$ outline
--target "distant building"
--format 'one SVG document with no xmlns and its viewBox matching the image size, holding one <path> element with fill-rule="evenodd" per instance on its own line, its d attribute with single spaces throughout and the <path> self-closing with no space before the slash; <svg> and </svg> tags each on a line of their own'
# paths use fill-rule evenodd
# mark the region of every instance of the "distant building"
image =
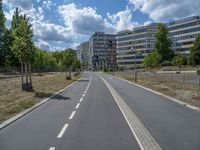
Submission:
<svg viewBox="0 0 200 150">
<path fill-rule="evenodd" d="M 128 30 L 119 32 L 117 34 L 117 62 L 118 66 L 132 67 L 135 63 L 137 64 L 141 64 L 143 61 L 144 57 L 153 51 L 154 47 L 155 38 L 155 34 L 157 29 L 157 23 L 153 23 L 146 26 L 135 28 L 134 27 L 133 31 Z M 135 60 L 136 58 L 136 62 Z"/>
<path fill-rule="evenodd" d="M 79 61 L 80 59 L 80 61 L 84 67 L 84 69 L 86 69 L 88 65 L 89 61 L 89 41 L 85 42 L 84 42 L 80 44 L 77 48 L 77 57 Z"/>
<path fill-rule="evenodd" d="M 102 69 L 105 67 L 110 68 L 108 67 L 112 67 L 116 65 L 116 35 L 114 34 L 107 34 L 103 32 L 96 32 L 90 37 L 89 44 L 89 66 L 90 68 L 95 70 L 98 69 Z"/>
<path fill-rule="evenodd" d="M 172 22 L 171 22 L 167 24 L 169 32 L 169 37 L 173 43 L 172 47 L 175 52 L 180 52 L 181 54 L 188 55 L 190 49 L 193 44 L 194 40 L 197 38 L 200 33 L 200 17 L 198 16 L 195 16 L 188 18 Z"/>
<path fill-rule="evenodd" d="M 129 68 L 129 67 L 133 67 L 135 63 L 138 64 L 142 64 L 143 62 L 144 57 L 152 52 L 154 48 L 155 40 L 155 35 L 157 28 L 158 24 L 157 23 L 153 23 L 146 26 L 135 28 L 133 30 L 129 30 L 121 31 L 117 33 L 117 62 L 118 66 L 123 66 Z M 168 37 L 171 39 L 172 43 L 172 48 L 174 52 L 180 52 L 180 53 L 188 56 L 189 52 L 190 49 L 193 44 L 194 41 L 200 33 L 200 18 L 199 16 L 195 16 L 193 17 L 192 17 L 181 20 L 168 23 L 166 25 L 169 31 Z M 136 57 L 136 62 L 135 59 L 135 55 Z"/>
</svg>

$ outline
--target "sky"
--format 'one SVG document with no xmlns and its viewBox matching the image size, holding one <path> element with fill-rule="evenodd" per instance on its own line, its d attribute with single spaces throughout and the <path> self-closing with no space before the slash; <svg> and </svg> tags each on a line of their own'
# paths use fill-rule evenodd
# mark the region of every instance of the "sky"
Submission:
<svg viewBox="0 0 200 150">
<path fill-rule="evenodd" d="M 82 42 L 87 41 L 92 34 L 97 31 L 99 32 L 114 33 L 124 30 L 130 30 L 135 27 L 146 25 L 153 22 L 168 22 L 192 16 L 200 15 L 200 0 L 3 0 L 5 15 L 7 19 L 6 25 L 9 29 L 13 13 L 17 6 L 20 10 L 21 14 L 26 14 L 30 19 L 34 33 L 34 41 L 37 48 L 49 51 L 61 51 L 70 47 L 75 49 Z"/>
</svg>

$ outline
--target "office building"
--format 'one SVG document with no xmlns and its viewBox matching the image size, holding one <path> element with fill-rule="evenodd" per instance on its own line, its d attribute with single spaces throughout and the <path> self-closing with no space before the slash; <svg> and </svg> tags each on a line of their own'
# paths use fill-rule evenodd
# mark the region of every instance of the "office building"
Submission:
<svg viewBox="0 0 200 150">
<path fill-rule="evenodd" d="M 89 68 L 94 70 L 112 67 L 116 65 L 116 35 L 114 34 L 107 34 L 103 32 L 96 32 L 90 37 L 89 44 Z"/>
<path fill-rule="evenodd" d="M 157 29 L 157 23 L 153 23 L 146 26 L 134 28 L 132 31 L 128 30 L 119 32 L 117 34 L 117 62 L 118 66 L 121 66 L 132 67 L 136 64 L 142 64 L 144 57 L 153 51 L 154 47 L 155 38 L 155 34 Z"/>
<path fill-rule="evenodd" d="M 85 42 L 84 42 L 80 44 L 77 48 L 77 57 L 79 61 L 80 59 L 80 62 L 84 65 L 82 66 L 87 66 L 89 62 L 88 63 L 89 55 L 89 41 Z"/>
<path fill-rule="evenodd" d="M 191 46 L 193 46 L 193 43 L 196 38 L 197 38 L 200 33 L 200 18 L 199 16 L 195 16 L 193 17 L 192 17 L 176 21 L 172 22 L 171 22 L 167 24 L 169 32 L 169 37 L 171 40 L 173 44 L 172 43 L 172 48 L 174 51 L 175 52 L 179 52 L 184 55 L 188 56 Z"/>
<path fill-rule="evenodd" d="M 131 31 L 125 30 L 127 31 L 122 31 L 117 33 L 117 62 L 118 66 L 123 66 L 129 68 L 134 67 L 135 63 L 138 64 L 142 64 L 143 62 L 144 57 L 152 52 L 154 48 L 155 40 L 155 35 L 157 28 L 158 24 L 157 23 L 153 23 L 146 26 L 135 28 Z M 188 56 L 190 48 L 194 45 L 193 44 L 194 41 L 200 33 L 200 17 L 198 16 L 188 18 L 168 23 L 166 25 L 168 29 L 169 33 L 168 36 L 170 40 L 171 38 L 172 44 L 172 48 L 175 53 L 179 52 L 184 55 Z M 136 62 L 135 60 L 136 57 Z"/>
</svg>

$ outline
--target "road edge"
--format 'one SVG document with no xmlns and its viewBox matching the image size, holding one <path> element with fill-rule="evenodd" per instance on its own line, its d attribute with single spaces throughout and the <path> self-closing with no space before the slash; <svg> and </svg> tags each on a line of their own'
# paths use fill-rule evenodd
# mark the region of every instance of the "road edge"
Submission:
<svg viewBox="0 0 200 150">
<path fill-rule="evenodd" d="M 134 112 L 123 99 L 118 93 L 112 86 L 108 81 L 98 74 L 98 76 L 103 82 L 111 94 L 114 100 L 125 119 L 129 127 L 141 150 L 150 150 L 148 149 L 155 150 L 163 150 L 157 142 L 144 125 L 136 115 Z"/>
<path fill-rule="evenodd" d="M 192 105 L 177 99 L 166 95 L 164 94 L 151 89 L 138 84 L 132 82 L 122 78 L 107 74 L 105 74 L 113 77 L 114 77 L 121 80 L 129 83 L 139 87 L 153 93 L 161 96 L 167 99 L 177 103 L 183 106 L 185 106 L 193 110 L 200 112 L 200 108 L 196 106 Z"/>
<path fill-rule="evenodd" d="M 27 109 L 21 112 L 16 115 L 5 121 L 0 124 L 0 130 L 4 129 L 6 127 L 19 119 L 26 115 L 34 110 L 47 102 L 52 98 L 58 94 L 62 92 L 73 85 L 81 79 L 84 75 L 83 75 L 75 81 L 68 85 L 66 87 L 55 93 L 51 96 L 47 98 L 36 104 L 30 108 Z"/>
</svg>

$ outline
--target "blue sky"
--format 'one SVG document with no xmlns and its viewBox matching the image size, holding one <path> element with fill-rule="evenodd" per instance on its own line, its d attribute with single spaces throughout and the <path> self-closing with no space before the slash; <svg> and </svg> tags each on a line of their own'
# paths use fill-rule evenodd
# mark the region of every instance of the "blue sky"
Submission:
<svg viewBox="0 0 200 150">
<path fill-rule="evenodd" d="M 63 50 L 69 47 L 76 48 L 76 46 L 82 42 L 87 41 L 93 32 L 98 31 L 102 31 L 110 33 L 115 33 L 122 30 L 131 29 L 138 26 L 142 26 L 148 24 L 152 22 L 166 22 L 183 18 L 195 15 L 200 15 L 200 0 L 4 0 L 4 7 L 5 13 L 7 20 L 7 27 L 9 27 L 13 12 L 16 7 L 19 7 L 22 14 L 27 14 L 30 18 L 31 23 L 33 27 L 34 33 L 34 40 L 37 47 L 48 51 Z"/>
</svg>

